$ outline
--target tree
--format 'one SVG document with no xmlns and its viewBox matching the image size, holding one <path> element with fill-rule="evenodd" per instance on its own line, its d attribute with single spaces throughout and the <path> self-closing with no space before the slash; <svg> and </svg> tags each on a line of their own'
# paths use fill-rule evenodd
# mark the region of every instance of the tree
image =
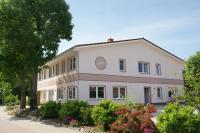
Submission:
<svg viewBox="0 0 200 133">
<path fill-rule="evenodd" d="M 0 4 L 0 26 L 1 24 L 0 33 L 0 58 L 2 58 L 7 66 L 7 69 L 14 71 L 19 75 L 21 83 L 21 97 L 20 108 L 25 108 L 25 81 L 30 75 L 32 78 L 32 105 L 32 109 L 37 108 L 37 94 L 36 96 L 37 88 L 37 74 L 40 70 L 39 67 L 44 65 L 48 61 L 52 59 L 56 54 L 58 49 L 59 43 L 61 39 L 71 40 L 71 37 L 73 25 L 72 26 L 71 21 L 72 17 L 69 11 L 69 7 L 64 0 L 6 0 L 2 0 Z"/>
<path fill-rule="evenodd" d="M 185 91 L 185 96 L 186 100 L 189 104 L 193 106 L 200 111 L 200 51 L 198 51 L 195 55 L 191 56 L 187 61 L 184 68 L 184 75 Z"/>
</svg>

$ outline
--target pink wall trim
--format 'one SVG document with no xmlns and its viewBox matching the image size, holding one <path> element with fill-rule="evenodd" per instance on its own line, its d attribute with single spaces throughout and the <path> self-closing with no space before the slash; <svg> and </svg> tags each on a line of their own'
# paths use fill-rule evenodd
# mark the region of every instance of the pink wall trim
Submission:
<svg viewBox="0 0 200 133">
<path fill-rule="evenodd" d="M 158 78 L 144 77 L 128 76 L 113 75 L 99 74 L 80 73 L 77 75 L 79 75 L 78 79 L 80 80 L 87 81 L 98 81 L 115 82 L 120 82 L 137 83 L 142 83 L 159 84 L 165 84 L 178 85 L 182 85 L 184 84 L 183 80 L 179 79 L 174 79 Z"/>
</svg>

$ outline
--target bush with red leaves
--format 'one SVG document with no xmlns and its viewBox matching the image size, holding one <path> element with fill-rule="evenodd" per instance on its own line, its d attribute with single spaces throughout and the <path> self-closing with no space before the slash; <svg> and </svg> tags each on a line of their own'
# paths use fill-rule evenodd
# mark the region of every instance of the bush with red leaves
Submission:
<svg viewBox="0 0 200 133">
<path fill-rule="evenodd" d="M 122 107 L 115 112 L 115 114 L 119 116 L 117 120 L 111 124 L 111 132 L 116 133 L 122 132 L 123 133 L 155 133 L 157 130 L 156 126 L 152 120 L 151 121 L 152 114 L 150 114 L 156 111 L 156 110 L 155 106 L 150 104 L 146 105 L 148 106 L 139 107 L 141 108 L 135 108 L 137 109 L 133 111 L 125 107 Z"/>
</svg>

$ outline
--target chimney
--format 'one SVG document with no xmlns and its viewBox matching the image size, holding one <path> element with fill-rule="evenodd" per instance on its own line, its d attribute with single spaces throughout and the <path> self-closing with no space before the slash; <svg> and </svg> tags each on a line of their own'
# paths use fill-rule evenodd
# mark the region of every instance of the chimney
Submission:
<svg viewBox="0 0 200 133">
<path fill-rule="evenodd" d="M 113 43 L 114 39 L 110 37 L 110 38 L 107 39 L 107 42 L 111 43 L 112 41 Z"/>
</svg>

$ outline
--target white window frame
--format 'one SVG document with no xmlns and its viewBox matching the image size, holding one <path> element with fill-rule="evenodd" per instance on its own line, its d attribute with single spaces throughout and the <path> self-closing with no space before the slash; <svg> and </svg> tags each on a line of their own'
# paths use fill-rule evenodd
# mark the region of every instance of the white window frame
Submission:
<svg viewBox="0 0 200 133">
<path fill-rule="evenodd" d="M 104 85 L 91 85 L 93 86 L 89 86 L 89 99 L 105 99 L 105 94 L 106 86 Z M 91 98 L 90 95 L 90 87 L 95 87 L 96 89 L 96 98 Z M 103 87 L 104 89 L 103 88 L 104 96 L 103 98 L 99 98 L 98 95 L 98 87 Z"/>
<path fill-rule="evenodd" d="M 119 68 L 120 72 L 126 72 L 126 59 L 119 59 Z M 120 68 L 120 64 L 121 60 L 123 62 L 123 66 L 124 70 L 121 70 Z"/>
<path fill-rule="evenodd" d="M 48 90 L 48 99 L 49 101 L 53 101 L 54 99 L 54 90 L 52 89 L 50 90 Z"/>
<path fill-rule="evenodd" d="M 163 94 L 162 87 L 157 87 L 157 95 L 158 99 L 163 99 Z M 160 98 L 158 95 L 158 89 L 160 89 Z"/>
<path fill-rule="evenodd" d="M 44 74 L 43 72 L 44 76 L 44 81 L 47 77 L 46 76 L 46 69 L 44 69 Z"/>
<path fill-rule="evenodd" d="M 52 77 L 55 76 L 55 66 L 52 66 Z"/>
<path fill-rule="evenodd" d="M 67 89 L 68 100 L 75 100 L 76 98 L 76 86 L 68 86 Z M 72 90 L 72 98 L 70 98 L 70 97 L 69 94 L 70 96 L 69 92 L 71 88 Z M 74 95 L 73 96 L 73 94 L 74 94 Z"/>
<path fill-rule="evenodd" d="M 60 66 L 58 62 L 55 66 L 55 72 L 56 76 L 59 75 L 59 66 Z"/>
<path fill-rule="evenodd" d="M 168 97 L 169 99 L 174 97 L 177 96 L 177 88 L 175 87 L 168 87 Z M 169 97 L 169 92 L 170 90 L 174 90 L 174 94 L 175 93 L 173 96 Z"/>
<path fill-rule="evenodd" d="M 139 61 L 138 64 L 138 72 L 142 74 L 150 74 L 150 63 L 148 62 Z M 139 71 L 139 64 L 142 64 L 142 72 Z M 145 72 L 145 66 L 144 68 L 145 64 L 147 64 L 147 72 Z"/>
<path fill-rule="evenodd" d="M 157 63 L 156 64 L 156 75 L 161 75 L 161 64 Z"/>
<path fill-rule="evenodd" d="M 49 78 L 53 77 L 52 76 L 52 67 L 49 67 L 48 71 L 49 69 Z"/>
<path fill-rule="evenodd" d="M 61 63 L 61 72 L 62 74 L 65 73 L 66 69 L 65 71 L 65 65 L 66 63 L 64 59 Z"/>
<path fill-rule="evenodd" d="M 67 63 L 68 65 L 67 64 L 68 69 L 66 70 L 71 71 L 72 71 L 76 69 L 76 57 L 72 57 L 68 59 Z"/>
<path fill-rule="evenodd" d="M 63 100 L 64 96 L 64 92 L 63 94 L 64 90 L 64 88 L 58 88 L 57 91 L 57 100 Z M 61 95 L 58 93 L 62 92 L 62 94 Z M 61 97 L 60 98 L 60 96 L 61 96 Z"/>
<path fill-rule="evenodd" d="M 113 94 L 113 90 L 114 88 L 118 88 L 118 97 L 116 98 L 114 98 L 114 94 L 113 97 L 113 99 L 121 99 L 125 99 L 127 95 L 127 87 L 125 86 L 113 86 L 112 89 L 112 94 Z M 123 98 L 121 97 L 120 92 L 121 88 L 125 88 L 125 97 Z"/>
</svg>

